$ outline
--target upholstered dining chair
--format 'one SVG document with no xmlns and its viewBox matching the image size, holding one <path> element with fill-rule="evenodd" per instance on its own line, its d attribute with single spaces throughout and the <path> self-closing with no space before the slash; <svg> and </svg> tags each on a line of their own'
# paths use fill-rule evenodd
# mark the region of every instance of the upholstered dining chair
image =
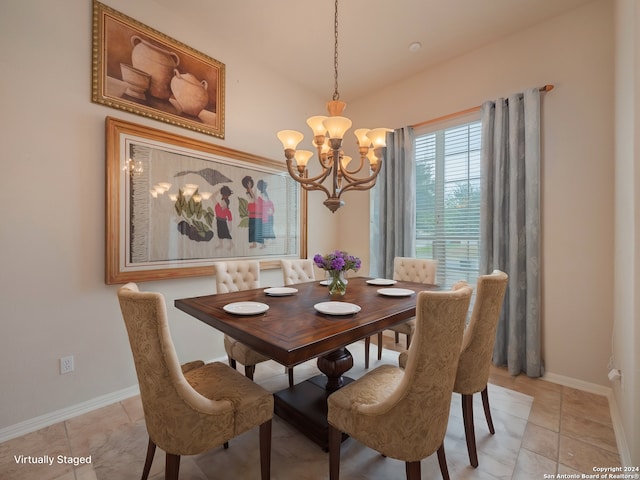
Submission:
<svg viewBox="0 0 640 480">
<path fill-rule="evenodd" d="M 245 261 L 230 261 L 214 262 L 214 272 L 216 280 L 216 289 L 218 294 L 260 288 L 260 268 L 259 261 L 247 260 Z M 255 370 L 255 366 L 259 363 L 270 360 L 270 358 L 254 350 L 226 334 L 224 334 L 224 347 L 228 357 L 229 365 L 235 369 L 238 361 L 244 366 L 245 376 L 253 380 Z"/>
<path fill-rule="evenodd" d="M 315 280 L 315 276 L 313 260 L 309 259 L 281 259 L 281 266 L 284 285 L 288 286 L 293 284 L 306 282 Z"/>
<path fill-rule="evenodd" d="M 406 257 L 394 257 L 394 266 L 393 279 L 400 281 L 407 281 L 428 284 L 435 284 L 438 264 L 437 260 Z M 395 343 L 399 343 L 399 334 L 406 334 L 406 348 L 409 348 L 412 336 L 415 330 L 415 318 L 412 318 L 402 323 L 388 329 L 395 332 Z M 369 367 L 370 336 L 365 339 L 365 368 Z M 383 332 L 378 332 L 377 336 L 378 346 L 377 358 L 380 360 L 382 356 L 382 350 Z"/>
<path fill-rule="evenodd" d="M 270 479 L 271 429 L 274 406 L 273 395 L 223 363 L 217 362 L 206 364 L 200 360 L 180 366 L 169 330 L 164 297 L 160 293 L 140 292 L 136 284 L 128 283 L 117 291 L 122 314 L 127 330 L 140 389 L 140 393 L 149 440 L 142 480 L 147 480 L 157 445 L 166 452 L 165 479 L 178 480 L 180 457 L 184 455 L 195 455 L 220 445 L 228 446 L 228 441 L 244 432 L 259 426 L 261 475 L 262 480 Z"/>
<path fill-rule="evenodd" d="M 407 480 L 420 479 L 420 460 L 437 451 L 440 468 L 444 479 L 449 479 L 444 446 L 452 393 L 466 318 L 473 289 L 467 286 L 453 291 L 425 291 L 417 293 L 416 308 L 416 326 L 413 340 L 408 351 L 408 360 L 404 369 L 388 365 L 381 365 L 328 397 L 330 480 L 339 480 L 341 439 L 344 433 L 386 456 L 405 462 Z"/>
<path fill-rule="evenodd" d="M 481 393 L 484 412 L 488 427 L 491 434 L 496 434 L 491 417 L 487 386 L 496 334 L 497 324 L 499 319 L 508 282 L 508 274 L 495 269 L 491 274 L 478 276 L 476 296 L 470 320 L 464 332 L 461 352 L 453 391 L 461 394 L 464 428 L 470 463 L 475 468 L 478 464 L 473 414 L 473 394 Z M 403 352 L 399 358 L 399 363 L 402 368 L 407 363 L 407 355 Z M 459 282 L 454 288 L 463 283 Z"/>
<path fill-rule="evenodd" d="M 297 283 L 301 283 L 315 280 L 315 274 L 313 264 L 313 260 L 309 259 L 281 259 L 281 268 L 283 276 L 283 281 L 285 286 L 289 286 Z M 293 367 L 287 367 L 289 385 L 291 388 L 294 384 Z"/>
</svg>

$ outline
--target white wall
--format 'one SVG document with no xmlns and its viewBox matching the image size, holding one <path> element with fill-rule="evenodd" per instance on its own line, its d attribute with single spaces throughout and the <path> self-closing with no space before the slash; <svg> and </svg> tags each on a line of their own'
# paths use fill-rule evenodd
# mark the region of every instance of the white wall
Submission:
<svg viewBox="0 0 640 480">
<path fill-rule="evenodd" d="M 310 97 L 308 93 L 269 72 L 258 70 L 234 53 L 233 46 L 216 41 L 214 29 L 199 32 L 151 0 L 112 0 L 104 3 L 226 64 L 226 139 L 222 140 L 91 103 L 91 2 L 86 0 L 47 1 L 35 0 L 5 0 L 0 3 L 0 83 L 2 102 L 0 109 L 1 154 L 0 197 L 0 277 L 0 356 L 3 366 L 0 375 L 0 429 L 135 385 L 136 381 L 130 350 L 116 299 L 117 286 L 104 285 L 105 219 L 105 199 L 104 118 L 112 116 L 213 143 L 276 159 L 284 158 L 275 131 L 284 128 L 304 128 L 305 113 L 324 109 L 324 99 Z M 164 292 L 169 308 L 170 323 L 180 359 L 213 358 L 224 355 L 221 334 L 173 308 L 174 298 L 212 293 L 215 289 L 212 278 L 200 278 L 142 283 L 140 288 Z M 333 225 L 323 207 L 314 202 L 309 213 L 309 253 L 337 247 L 333 241 Z M 58 358 L 74 354 L 76 372 L 61 376 L 58 372 Z M 280 270 L 263 272 L 263 284 L 281 285 Z"/>
<path fill-rule="evenodd" d="M 543 95 L 542 104 L 543 145 L 542 194 L 543 355 L 547 372 L 608 387 L 607 365 L 611 350 L 613 303 L 613 86 L 613 3 L 606 1 L 595 1 L 578 9 L 431 69 L 350 105 L 349 110 L 355 125 L 383 125 L 393 128 L 416 123 L 480 105 L 484 101 L 535 86 L 551 83 L 556 89 Z M 351 251 L 368 241 L 368 196 L 353 194 L 339 218 L 346 245 Z"/>
<path fill-rule="evenodd" d="M 619 0 L 616 4 L 616 90 L 615 181 L 615 254 L 614 348 L 613 367 L 620 369 L 622 373 L 622 381 L 613 384 L 615 396 L 624 424 L 628 426 L 625 432 L 628 449 L 631 453 L 630 465 L 640 465 L 640 415 L 637 408 L 640 403 L 640 355 L 637 346 L 640 342 L 640 305 L 637 300 L 640 296 L 640 259 L 638 242 L 640 225 L 638 221 L 638 206 L 640 202 L 640 150 L 636 136 L 638 120 L 640 116 L 640 77 L 637 72 L 640 65 L 640 39 L 636 33 L 640 28 L 640 11 L 635 0 Z"/>
</svg>

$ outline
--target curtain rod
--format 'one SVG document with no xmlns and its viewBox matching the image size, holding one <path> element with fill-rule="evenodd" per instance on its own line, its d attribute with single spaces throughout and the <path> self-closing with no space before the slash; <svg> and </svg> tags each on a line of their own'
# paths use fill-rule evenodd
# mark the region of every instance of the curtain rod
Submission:
<svg viewBox="0 0 640 480">
<path fill-rule="evenodd" d="M 433 123 L 445 121 L 456 117 L 468 114 L 473 113 L 480 110 L 481 106 L 477 106 L 471 108 L 443 116 L 433 119 L 420 122 L 409 126 L 412 128 L 416 128 L 431 124 Z M 554 85 L 548 84 L 538 88 L 541 93 L 548 92 L 554 89 Z"/>
</svg>

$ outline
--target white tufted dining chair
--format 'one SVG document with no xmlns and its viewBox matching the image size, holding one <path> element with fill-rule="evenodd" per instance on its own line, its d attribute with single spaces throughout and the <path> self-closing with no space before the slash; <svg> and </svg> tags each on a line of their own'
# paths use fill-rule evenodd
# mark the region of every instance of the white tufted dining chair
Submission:
<svg viewBox="0 0 640 480">
<path fill-rule="evenodd" d="M 313 264 L 313 260 L 307 259 L 281 259 L 281 268 L 283 276 L 283 281 L 285 286 L 289 286 L 298 283 L 302 283 L 315 280 L 315 274 Z M 288 379 L 290 387 L 294 386 L 293 367 L 287 367 Z"/>
<path fill-rule="evenodd" d="M 406 479 L 417 480 L 421 478 L 420 461 L 437 451 L 438 460 L 443 479 L 449 479 L 444 447 L 453 387 L 459 359 L 465 322 L 472 292 L 471 288 L 467 286 L 454 291 L 418 291 L 416 302 L 416 322 L 415 337 L 408 351 L 408 357 L 405 369 L 387 365 L 381 365 L 353 382 L 331 394 L 328 398 L 330 480 L 339 480 L 340 452 L 343 433 L 386 456 L 405 462 Z"/>
<path fill-rule="evenodd" d="M 274 406 L 273 395 L 221 362 L 205 363 L 201 361 L 196 361 L 180 366 L 169 329 L 164 298 L 160 293 L 140 292 L 135 283 L 129 283 L 118 289 L 118 299 L 128 335 L 138 380 L 145 422 L 149 437 L 147 453 L 141 480 L 148 478 L 157 445 L 166 452 L 165 480 L 178 480 L 181 455 L 195 455 L 221 445 L 227 448 L 229 440 L 259 425 L 261 478 L 267 480 L 270 476 L 271 429 Z"/>
<path fill-rule="evenodd" d="M 217 293 L 227 293 L 258 288 L 260 287 L 260 268 L 259 261 L 224 261 L 213 263 L 216 282 Z M 270 360 L 270 358 L 252 349 L 244 344 L 225 334 L 224 337 L 224 344 L 225 350 L 228 356 L 229 363 L 232 368 L 236 369 L 236 362 L 240 362 L 244 367 L 245 375 L 252 380 L 256 364 Z"/>
<path fill-rule="evenodd" d="M 283 277 L 284 285 L 288 286 L 293 284 L 306 282 L 315 280 L 315 274 L 313 264 L 313 260 L 309 259 L 281 259 L 281 266 Z"/>
<path fill-rule="evenodd" d="M 427 284 L 435 284 L 438 264 L 437 260 L 406 257 L 395 257 L 393 279 L 400 281 L 406 281 Z M 415 318 L 411 318 L 404 323 L 388 328 L 395 332 L 395 342 L 399 344 L 399 333 L 406 334 L 406 348 L 409 348 L 412 336 L 415 330 Z M 365 368 L 369 367 L 370 336 L 365 339 Z M 382 355 L 382 348 L 383 332 L 378 332 L 378 360 L 380 360 Z"/>
</svg>

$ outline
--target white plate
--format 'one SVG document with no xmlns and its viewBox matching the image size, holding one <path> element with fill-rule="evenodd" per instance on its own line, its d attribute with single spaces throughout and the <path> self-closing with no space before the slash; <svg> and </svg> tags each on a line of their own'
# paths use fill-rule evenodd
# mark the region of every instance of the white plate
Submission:
<svg viewBox="0 0 640 480">
<path fill-rule="evenodd" d="M 318 283 L 321 285 L 327 286 L 329 284 L 329 280 L 323 280 Z"/>
<path fill-rule="evenodd" d="M 409 296 L 415 293 L 413 290 L 400 288 L 383 288 L 376 291 L 380 294 L 387 296 L 397 296 L 395 297 Z"/>
<path fill-rule="evenodd" d="M 385 285 L 392 285 L 398 282 L 396 280 L 381 278 L 374 278 L 376 279 L 371 279 L 366 281 L 367 284 L 374 285 L 382 286 Z"/>
<path fill-rule="evenodd" d="M 314 305 L 314 307 L 318 312 L 330 315 L 349 315 L 354 314 L 360 311 L 361 307 L 355 304 L 350 303 L 346 302 L 341 302 L 332 301 L 328 302 L 322 302 Z"/>
<path fill-rule="evenodd" d="M 293 295 L 299 291 L 295 288 L 287 287 L 272 287 L 264 290 L 264 293 L 271 296 L 284 296 Z"/>
<path fill-rule="evenodd" d="M 266 312 L 270 307 L 266 304 L 258 302 L 252 302 L 248 301 L 246 302 L 237 302 L 228 304 L 223 307 L 223 310 L 229 313 L 240 315 L 254 315 Z"/>
</svg>

